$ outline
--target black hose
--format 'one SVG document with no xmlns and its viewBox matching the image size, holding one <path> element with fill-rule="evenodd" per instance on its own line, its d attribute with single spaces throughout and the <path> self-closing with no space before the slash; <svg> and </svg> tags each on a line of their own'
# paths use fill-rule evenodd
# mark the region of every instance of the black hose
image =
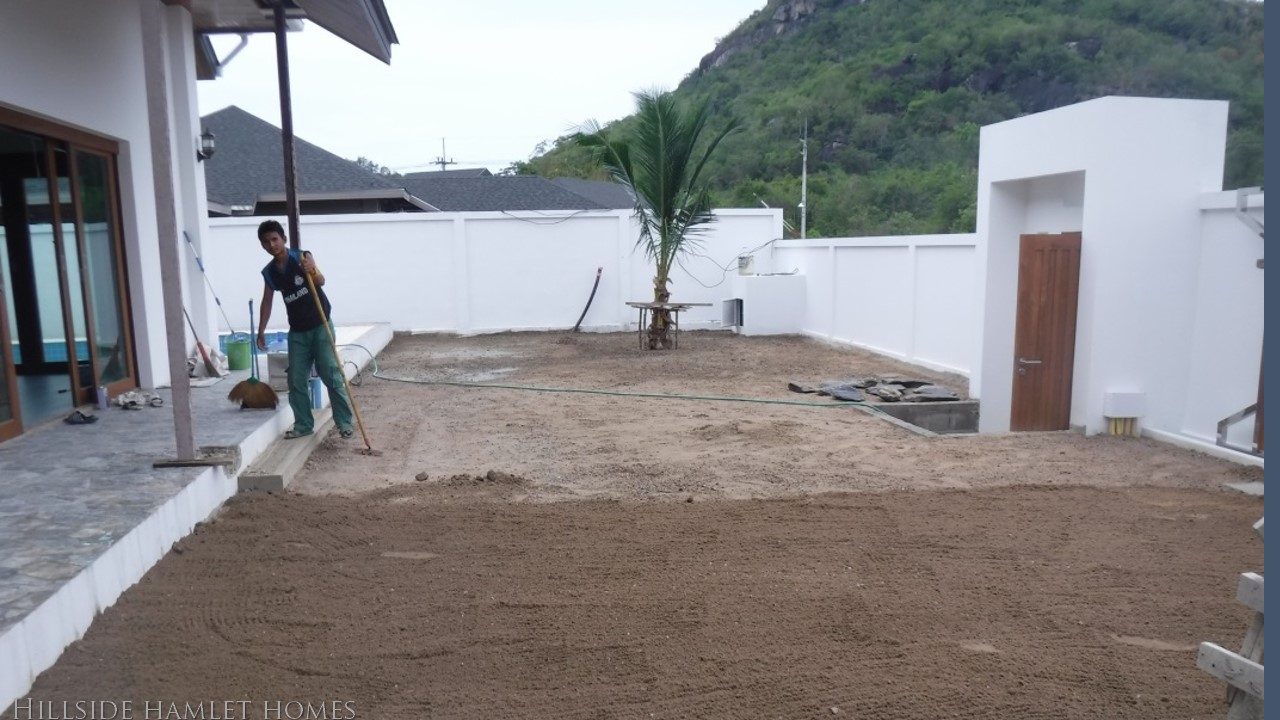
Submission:
<svg viewBox="0 0 1280 720">
<path fill-rule="evenodd" d="M 578 332 L 581 324 L 590 307 L 598 288 L 602 271 L 602 267 L 598 267 L 594 285 L 591 292 L 586 305 L 576 324 L 573 327 L 572 332 Z"/>
</svg>

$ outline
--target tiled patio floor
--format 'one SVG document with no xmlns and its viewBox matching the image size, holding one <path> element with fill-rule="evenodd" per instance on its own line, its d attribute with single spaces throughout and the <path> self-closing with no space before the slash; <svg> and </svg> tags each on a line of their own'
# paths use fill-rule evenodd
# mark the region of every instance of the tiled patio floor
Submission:
<svg viewBox="0 0 1280 720">
<path fill-rule="evenodd" d="M 73 426 L 56 419 L 0 445 L 0 711 L 23 693 L 37 674 L 47 668 L 67 644 L 82 635 L 95 614 L 111 604 L 197 522 L 216 510 L 235 490 L 235 474 L 207 467 L 153 468 L 154 461 L 176 458 L 174 418 L 169 389 L 156 391 L 165 401 L 162 406 L 127 411 L 117 407 L 96 411 L 98 422 Z M 196 447 L 237 447 L 245 467 L 283 433 L 293 419 L 286 400 L 275 410 L 241 410 L 225 398 L 230 388 L 249 374 L 241 370 L 208 387 L 192 388 L 191 401 Z M 390 341 L 391 331 L 383 325 L 338 329 L 338 342 L 358 343 L 376 354 Z M 358 350 L 343 350 L 343 357 L 364 366 L 370 355 Z M 139 533 L 149 523 L 155 526 Z"/>
</svg>

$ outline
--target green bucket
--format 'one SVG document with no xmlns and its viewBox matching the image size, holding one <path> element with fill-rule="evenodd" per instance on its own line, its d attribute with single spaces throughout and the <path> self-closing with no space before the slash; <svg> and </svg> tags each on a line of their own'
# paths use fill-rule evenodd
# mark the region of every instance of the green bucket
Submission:
<svg viewBox="0 0 1280 720">
<path fill-rule="evenodd" d="M 247 335 L 230 336 L 226 342 L 226 352 L 229 370 L 234 371 L 248 370 L 250 366 L 250 339 Z"/>
</svg>

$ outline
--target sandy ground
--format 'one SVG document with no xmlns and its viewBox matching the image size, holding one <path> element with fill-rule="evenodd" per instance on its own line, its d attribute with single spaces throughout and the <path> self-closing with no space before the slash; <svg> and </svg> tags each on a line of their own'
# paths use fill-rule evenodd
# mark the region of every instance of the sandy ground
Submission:
<svg viewBox="0 0 1280 720">
<path fill-rule="evenodd" d="M 788 392 L 785 383 L 872 374 L 919 376 L 964 391 L 964 380 L 797 338 L 747 339 L 721 333 L 685 333 L 678 351 L 642 351 L 634 334 L 536 334 L 398 337 L 378 360 L 379 374 L 402 382 L 367 377 L 355 393 L 377 458 L 355 454 L 360 440 L 327 439 L 287 494 L 240 497 L 172 552 L 38 679 L 30 697 L 56 701 L 81 698 L 188 703 L 247 700 L 223 720 L 328 706 L 330 718 L 786 718 L 847 716 L 858 718 L 1196 718 L 1225 716 L 1222 686 L 1194 666 L 1198 641 L 1238 646 L 1250 617 L 1233 599 L 1236 575 L 1263 569 L 1262 545 L 1249 527 L 1263 512 L 1262 501 L 1221 489 L 1224 482 L 1261 479 L 1261 472 L 1147 440 L 1058 433 L 926 438 L 827 399 Z M 467 388 L 439 382 L 478 382 L 609 393 Z M 624 396 L 619 393 L 682 394 L 698 400 Z M 726 397 L 820 404 L 733 402 Z"/>
</svg>

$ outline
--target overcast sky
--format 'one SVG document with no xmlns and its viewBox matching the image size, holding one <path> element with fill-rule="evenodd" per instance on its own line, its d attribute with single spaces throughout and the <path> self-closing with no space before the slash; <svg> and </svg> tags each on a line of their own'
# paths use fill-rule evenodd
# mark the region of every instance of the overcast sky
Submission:
<svg viewBox="0 0 1280 720">
<path fill-rule="evenodd" d="M 447 158 L 458 162 L 449 168 L 487 167 L 496 172 L 515 161 L 528 159 L 538 142 L 559 137 L 590 118 L 605 123 L 629 114 L 634 107 L 633 91 L 654 87 L 673 89 L 725 35 L 767 0 L 486 0 L 435 2 L 420 0 L 384 0 L 400 42 L 393 47 L 391 65 L 385 65 L 313 24 L 289 36 L 291 87 L 295 135 L 350 160 L 362 156 L 399 171 L 432 170 L 444 137 Z M 220 79 L 198 83 L 200 114 L 204 115 L 233 104 L 277 126 L 281 125 L 273 36 L 252 35 L 246 48 L 227 64 Z M 223 59 L 239 41 L 237 36 L 216 37 L 213 45 Z"/>
</svg>

